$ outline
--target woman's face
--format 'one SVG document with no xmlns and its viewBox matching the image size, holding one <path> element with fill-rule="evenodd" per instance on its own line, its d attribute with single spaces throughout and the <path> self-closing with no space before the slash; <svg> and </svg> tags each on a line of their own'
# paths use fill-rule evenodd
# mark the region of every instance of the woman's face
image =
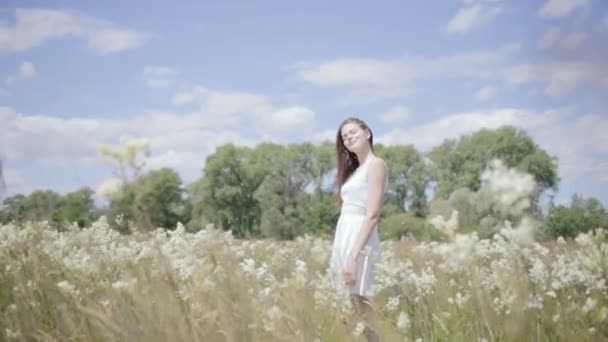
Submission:
<svg viewBox="0 0 608 342">
<path fill-rule="evenodd" d="M 352 122 L 344 125 L 341 130 L 341 134 L 342 140 L 346 148 L 351 152 L 355 153 L 360 151 L 368 146 L 368 132 L 356 123 Z"/>
</svg>

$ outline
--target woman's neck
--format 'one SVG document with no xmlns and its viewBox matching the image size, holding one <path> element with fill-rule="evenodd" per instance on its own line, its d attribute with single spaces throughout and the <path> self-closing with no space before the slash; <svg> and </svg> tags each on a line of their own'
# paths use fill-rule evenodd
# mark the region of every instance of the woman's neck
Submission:
<svg viewBox="0 0 608 342">
<path fill-rule="evenodd" d="M 371 150 L 372 149 L 367 149 L 367 150 L 356 153 L 359 164 L 360 165 L 367 161 L 367 159 L 371 157 L 373 154 Z"/>
</svg>

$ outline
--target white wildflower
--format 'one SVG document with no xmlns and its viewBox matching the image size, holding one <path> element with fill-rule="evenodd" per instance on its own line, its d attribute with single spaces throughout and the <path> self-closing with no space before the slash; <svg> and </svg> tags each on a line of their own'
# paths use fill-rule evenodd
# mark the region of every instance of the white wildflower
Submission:
<svg viewBox="0 0 608 342">
<path fill-rule="evenodd" d="M 21 338 L 21 334 L 17 331 L 14 331 L 8 328 L 5 329 L 5 334 L 8 339 L 19 339 Z"/>
<path fill-rule="evenodd" d="M 405 312 L 401 311 L 398 317 L 397 322 L 397 326 L 400 330 L 404 331 L 408 331 L 410 327 L 411 323 L 409 317 Z"/>
<path fill-rule="evenodd" d="M 63 293 L 67 295 L 71 295 L 75 296 L 79 294 L 79 292 L 74 285 L 67 281 L 68 280 L 64 280 L 62 281 L 57 283 L 56 285 Z"/>
<path fill-rule="evenodd" d="M 203 281 L 202 286 L 202 290 L 207 293 L 208 293 L 215 289 L 216 287 L 216 283 L 211 280 L 207 278 L 206 277 Z"/>
<path fill-rule="evenodd" d="M 457 292 L 455 301 L 457 306 L 460 308 L 462 308 L 466 302 L 467 302 L 470 297 L 469 295 L 463 295 L 459 292 Z"/>
<path fill-rule="evenodd" d="M 587 314 L 589 312 L 594 309 L 597 303 L 598 302 L 594 299 L 590 297 L 588 297 L 585 304 L 582 308 L 583 313 Z"/>
<path fill-rule="evenodd" d="M 124 278 L 116 281 L 112 283 L 112 287 L 113 289 L 122 290 L 128 290 L 133 289 L 133 288 L 137 282 L 137 278 Z"/>
<path fill-rule="evenodd" d="M 267 311 L 267 314 L 268 318 L 274 321 L 280 319 L 282 316 L 282 312 L 278 306 L 274 305 Z"/>
<path fill-rule="evenodd" d="M 458 219 L 459 213 L 456 209 L 451 212 L 450 218 L 446 220 L 442 215 L 435 216 L 429 220 L 429 223 L 437 229 L 445 234 L 450 237 L 453 236 L 458 228 Z"/>
<path fill-rule="evenodd" d="M 353 332 L 354 337 L 355 336 L 359 336 L 364 332 L 365 328 L 365 326 L 363 322 L 358 322 Z"/>
<path fill-rule="evenodd" d="M 506 237 L 511 241 L 516 243 L 525 244 L 530 244 L 534 242 L 534 233 L 536 228 L 536 224 L 528 217 L 524 217 L 521 221 L 517 227 L 513 228 L 510 221 L 505 221 L 505 227 L 500 230 L 500 233 Z"/>
<path fill-rule="evenodd" d="M 255 260 L 251 259 L 252 258 L 248 258 L 246 259 L 240 263 L 241 268 L 244 272 L 244 273 L 248 275 L 252 275 L 256 274 Z"/>
<path fill-rule="evenodd" d="M 386 310 L 390 312 L 392 312 L 398 309 L 400 302 L 400 296 L 393 296 L 389 298 L 387 303 L 385 306 Z"/>
</svg>

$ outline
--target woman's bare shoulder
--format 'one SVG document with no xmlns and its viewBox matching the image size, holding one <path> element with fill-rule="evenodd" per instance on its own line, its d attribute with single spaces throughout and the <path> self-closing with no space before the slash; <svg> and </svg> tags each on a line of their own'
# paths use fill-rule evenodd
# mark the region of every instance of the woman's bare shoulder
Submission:
<svg viewBox="0 0 608 342">
<path fill-rule="evenodd" d="M 387 165 L 383 158 L 374 155 L 370 161 L 370 167 L 376 171 L 379 172 L 383 173 L 387 171 Z"/>
</svg>

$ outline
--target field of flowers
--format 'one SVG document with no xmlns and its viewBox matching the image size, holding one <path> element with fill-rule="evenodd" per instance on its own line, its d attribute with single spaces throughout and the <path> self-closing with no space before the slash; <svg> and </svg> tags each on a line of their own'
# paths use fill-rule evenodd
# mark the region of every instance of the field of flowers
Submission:
<svg viewBox="0 0 608 342">
<path fill-rule="evenodd" d="M 59 232 L 52 230 L 44 223 L 0 226 L 0 340 L 90 341 L 363 341 L 363 319 L 356 314 L 348 298 L 332 291 L 326 269 L 331 241 L 307 237 L 290 242 L 234 239 L 229 233 L 208 228 L 194 234 L 185 232 L 181 226 L 175 230 L 121 235 L 110 229 L 104 217 L 90 227 Z M 416 243 L 408 241 L 383 241 L 384 255 L 377 273 L 377 290 L 373 300 L 376 329 L 385 341 L 608 341 L 608 240 L 605 231 L 597 230 L 568 242 L 561 240 L 550 245 L 515 243 L 498 235 L 493 240 L 478 240 L 475 235 L 457 235 L 446 243 Z"/>
</svg>

